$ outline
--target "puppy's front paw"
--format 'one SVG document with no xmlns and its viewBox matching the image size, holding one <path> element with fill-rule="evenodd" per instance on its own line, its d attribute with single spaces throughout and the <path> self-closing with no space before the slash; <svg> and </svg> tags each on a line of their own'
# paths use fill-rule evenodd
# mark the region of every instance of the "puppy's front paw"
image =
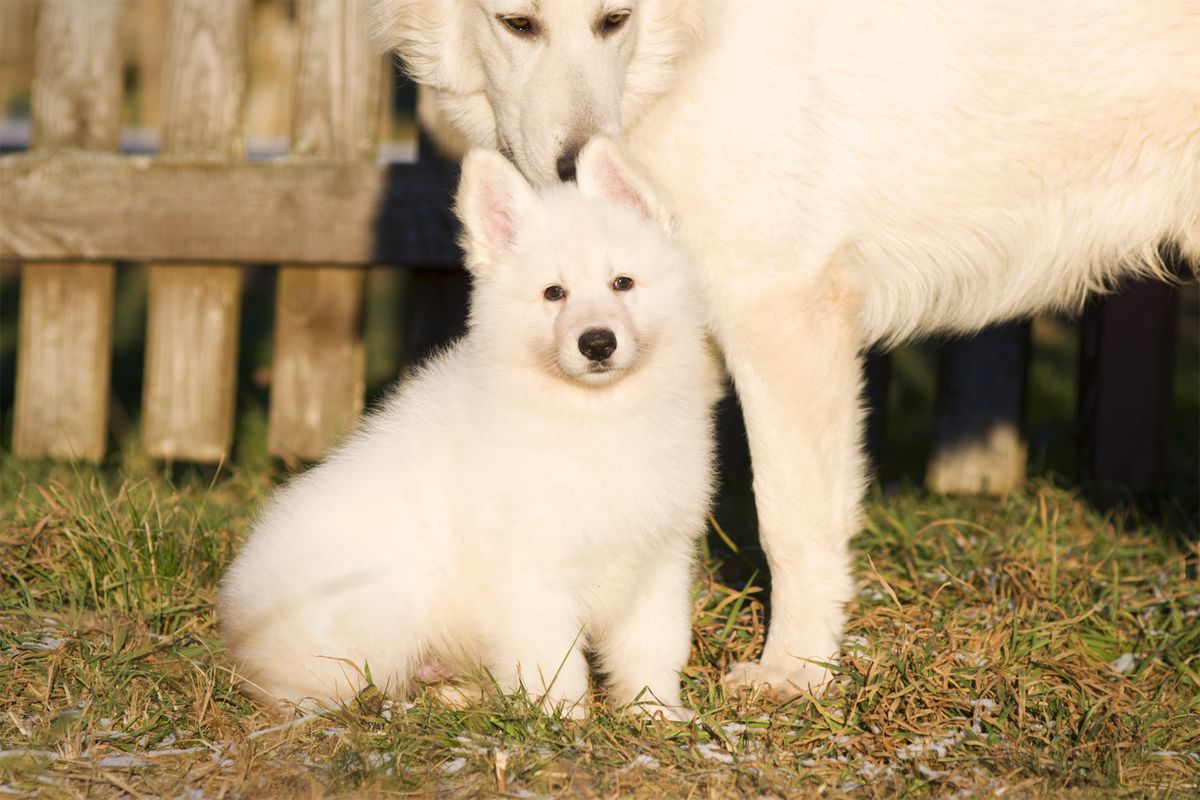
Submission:
<svg viewBox="0 0 1200 800">
<path fill-rule="evenodd" d="M 780 669 L 758 662 L 736 662 L 722 680 L 727 695 L 748 692 L 759 698 L 786 701 L 805 693 L 820 695 L 828 685 L 832 676 L 829 669 L 818 664 L 795 659 L 788 670 Z"/>
<path fill-rule="evenodd" d="M 673 706 L 650 702 L 637 702 L 628 706 L 627 710 L 632 714 L 649 716 L 663 721 L 689 725 L 696 716 L 696 711 L 684 706 Z"/>
</svg>

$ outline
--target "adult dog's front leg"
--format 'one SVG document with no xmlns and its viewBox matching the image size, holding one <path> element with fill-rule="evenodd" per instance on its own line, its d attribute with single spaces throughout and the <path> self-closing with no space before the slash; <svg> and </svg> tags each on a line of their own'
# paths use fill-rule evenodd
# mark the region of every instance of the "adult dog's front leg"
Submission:
<svg viewBox="0 0 1200 800">
<path fill-rule="evenodd" d="M 808 286 L 774 286 L 740 302 L 716 304 L 718 331 L 744 411 L 751 450 L 760 532 L 772 577 L 771 621 L 761 662 L 736 665 L 725 678 L 728 689 L 757 686 L 783 698 L 822 686 L 831 676 L 824 663 L 839 651 L 846 603 L 853 592 L 848 544 L 858 527 L 865 468 L 862 451 L 861 368 L 857 295 L 828 275 Z"/>
</svg>

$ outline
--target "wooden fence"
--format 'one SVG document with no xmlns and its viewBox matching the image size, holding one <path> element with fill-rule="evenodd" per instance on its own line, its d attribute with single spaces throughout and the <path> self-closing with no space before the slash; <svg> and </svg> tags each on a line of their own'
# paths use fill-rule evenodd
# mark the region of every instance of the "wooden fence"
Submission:
<svg viewBox="0 0 1200 800">
<path fill-rule="evenodd" d="M 367 39 L 362 0 L 300 0 L 296 6 L 297 48 L 289 158 L 277 162 L 246 162 L 242 115 L 247 73 L 249 0 L 174 0 L 167 5 L 161 154 L 154 157 L 116 156 L 122 73 L 118 55 L 120 0 L 45 0 L 38 17 L 31 107 L 33 151 L 0 159 L 0 258 L 22 261 L 13 451 L 23 457 L 100 459 L 106 444 L 114 260 L 150 263 L 142 438 L 146 453 L 158 458 L 216 462 L 227 454 L 232 440 L 242 272 L 236 263 L 279 263 L 275 370 L 270 398 L 270 452 L 288 458 L 316 458 L 361 412 L 363 393 L 362 311 L 365 264 L 452 267 L 459 261 L 449 207 L 455 169 L 442 163 L 382 164 L 377 162 L 383 58 Z"/>
<path fill-rule="evenodd" d="M 362 314 L 366 264 L 455 269 L 459 263 L 449 205 L 457 169 L 446 162 L 381 163 L 378 158 L 383 59 L 369 44 L 361 0 L 297 0 L 289 156 L 271 162 L 246 161 L 243 126 L 251 0 L 171 0 L 166 5 L 161 91 L 162 147 L 155 157 L 118 155 L 122 77 L 119 49 L 121 0 L 43 0 L 37 19 L 32 87 L 32 149 L 0 158 L 0 260 L 22 263 L 12 451 L 18 456 L 99 460 L 106 447 L 115 261 L 151 264 L 141 438 L 146 453 L 160 459 L 214 462 L 227 456 L 232 442 L 242 263 L 278 263 L 275 357 L 270 394 L 269 452 L 289 460 L 317 458 L 361 413 L 364 393 Z M 1165 461 L 1164 398 L 1170 398 L 1170 369 L 1135 354 L 1171 352 L 1174 289 L 1152 285 L 1100 307 L 1090 322 L 1081 407 L 1088 475 L 1143 485 L 1161 474 Z M 1021 427 L 1029 327 L 1012 324 L 946 347 L 940 374 L 936 434 L 927 480 L 936 490 L 1005 492 L 1024 477 L 1026 456 Z M 436 278 L 417 287 L 417 301 L 435 309 L 440 290 Z M 886 362 L 877 361 L 875 392 L 876 405 L 886 396 Z M 1112 334 L 1112 325 L 1124 315 L 1143 321 L 1133 333 Z M 1159 306 L 1150 324 L 1138 309 Z M 159 102 L 153 83 L 147 103 Z"/>
</svg>

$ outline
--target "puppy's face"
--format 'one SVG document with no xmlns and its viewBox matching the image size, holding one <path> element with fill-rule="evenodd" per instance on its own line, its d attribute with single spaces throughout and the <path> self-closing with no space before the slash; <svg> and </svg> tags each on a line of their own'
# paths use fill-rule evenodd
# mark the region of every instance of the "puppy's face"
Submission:
<svg viewBox="0 0 1200 800">
<path fill-rule="evenodd" d="M 675 308 L 693 299 L 681 284 L 689 266 L 663 225 L 668 220 L 630 171 L 614 143 L 599 139 L 580 158 L 579 186 L 557 186 L 535 193 L 513 167 L 497 154 L 475 150 L 465 162 L 458 206 L 465 227 L 464 244 L 475 279 L 472 313 L 472 329 L 497 353 L 496 358 L 515 359 L 551 375 L 590 386 L 602 386 L 618 381 L 645 361 L 673 317 L 696 311 Z"/>
<path fill-rule="evenodd" d="M 484 281 L 479 292 L 495 291 L 503 296 L 512 317 L 522 316 L 524 346 L 546 370 L 593 386 L 614 382 L 635 367 L 654 339 L 653 321 L 645 318 L 647 292 L 655 290 L 655 257 L 660 255 L 659 233 L 645 231 L 646 223 L 632 214 L 612 214 L 610 209 L 571 190 L 551 191 L 542 198 L 541 207 L 529 214 L 519 229 L 516 245 L 501 265 L 495 282 Z"/>
</svg>

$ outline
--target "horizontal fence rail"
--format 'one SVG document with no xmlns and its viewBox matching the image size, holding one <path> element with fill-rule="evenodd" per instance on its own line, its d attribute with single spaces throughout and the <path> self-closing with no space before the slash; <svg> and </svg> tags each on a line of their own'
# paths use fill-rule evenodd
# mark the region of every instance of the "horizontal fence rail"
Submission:
<svg viewBox="0 0 1200 800">
<path fill-rule="evenodd" d="M 63 151 L 12 155 L 0 160 L 0 259 L 28 261 L 143 261 L 196 263 L 381 264 L 452 268 L 458 266 L 457 225 L 450 209 L 458 166 L 438 161 L 407 164 L 340 161 L 220 162 Z"/>
</svg>

